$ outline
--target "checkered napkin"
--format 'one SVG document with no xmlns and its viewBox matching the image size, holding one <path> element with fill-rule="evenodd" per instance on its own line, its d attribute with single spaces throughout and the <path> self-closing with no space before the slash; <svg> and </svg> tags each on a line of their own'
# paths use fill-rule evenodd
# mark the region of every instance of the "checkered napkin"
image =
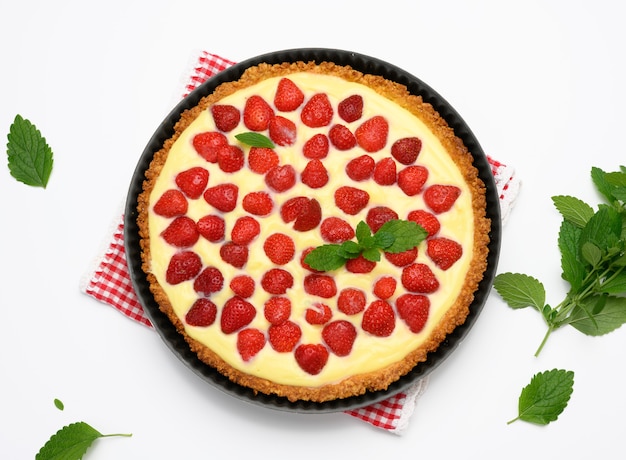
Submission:
<svg viewBox="0 0 626 460">
<path fill-rule="evenodd" d="M 115 220 L 111 239 L 107 240 L 104 254 L 95 261 L 95 267 L 89 270 L 81 284 L 81 291 L 94 298 L 115 308 L 128 317 L 148 327 L 152 327 L 134 292 L 126 262 L 123 237 L 124 237 L 123 216 Z M 428 377 L 420 380 L 407 390 L 385 400 L 365 407 L 347 411 L 345 413 L 379 428 L 399 435 L 407 426 L 418 399 L 427 386 Z M 519 186 L 519 182 L 513 169 L 493 159 L 488 157 L 500 197 L 502 221 L 506 220 L 515 200 Z M 207 52 L 202 52 L 195 63 L 192 74 L 184 88 L 183 98 L 208 78 L 236 63 Z"/>
</svg>

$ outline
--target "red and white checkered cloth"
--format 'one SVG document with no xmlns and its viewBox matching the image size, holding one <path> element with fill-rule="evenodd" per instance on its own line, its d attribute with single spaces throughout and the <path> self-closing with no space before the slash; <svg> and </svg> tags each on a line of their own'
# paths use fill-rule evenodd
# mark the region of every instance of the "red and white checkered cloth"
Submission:
<svg viewBox="0 0 626 460">
<path fill-rule="evenodd" d="M 152 326 L 134 292 L 125 258 L 123 216 L 115 222 L 112 238 L 108 242 L 105 252 L 97 261 L 95 270 L 90 270 L 81 286 L 81 290 L 88 295 L 115 308 L 128 317 L 151 328 Z M 345 413 L 372 425 L 399 435 L 407 426 L 416 404 L 417 400 L 426 388 L 428 381 L 427 377 L 420 380 L 407 390 L 380 402 L 358 409 L 346 411 Z M 500 197 L 502 221 L 505 221 L 513 204 L 520 185 L 513 169 L 493 159 L 488 157 Z M 236 63 L 205 51 L 199 57 L 183 93 L 183 98 L 210 77 Z"/>
</svg>

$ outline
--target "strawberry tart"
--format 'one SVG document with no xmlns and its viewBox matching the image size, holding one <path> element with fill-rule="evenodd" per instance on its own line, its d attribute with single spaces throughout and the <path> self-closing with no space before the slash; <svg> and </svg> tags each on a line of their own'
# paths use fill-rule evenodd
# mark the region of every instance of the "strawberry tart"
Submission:
<svg viewBox="0 0 626 460">
<path fill-rule="evenodd" d="M 426 359 L 468 316 L 470 306 L 487 267 L 490 225 L 486 210 L 486 192 L 468 149 L 433 107 L 396 82 L 343 65 L 299 61 L 251 66 L 235 81 L 223 83 L 180 116 L 173 133 L 151 160 L 137 202 L 142 267 L 156 302 L 201 361 L 244 388 L 293 401 L 325 402 L 384 390 Z"/>
</svg>

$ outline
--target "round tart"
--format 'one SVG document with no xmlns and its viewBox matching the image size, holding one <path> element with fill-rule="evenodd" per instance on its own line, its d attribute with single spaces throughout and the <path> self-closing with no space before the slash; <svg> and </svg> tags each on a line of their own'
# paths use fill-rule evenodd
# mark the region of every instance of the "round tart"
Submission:
<svg viewBox="0 0 626 460">
<path fill-rule="evenodd" d="M 490 223 L 485 188 L 466 146 L 434 108 L 397 82 L 330 62 L 301 61 L 253 65 L 234 81 L 224 82 L 181 115 L 172 134 L 152 157 L 137 203 L 137 224 L 140 240 L 142 267 L 155 302 L 199 359 L 233 382 L 253 391 L 297 401 L 326 402 L 385 390 L 427 359 L 467 317 L 488 265 Z"/>
</svg>

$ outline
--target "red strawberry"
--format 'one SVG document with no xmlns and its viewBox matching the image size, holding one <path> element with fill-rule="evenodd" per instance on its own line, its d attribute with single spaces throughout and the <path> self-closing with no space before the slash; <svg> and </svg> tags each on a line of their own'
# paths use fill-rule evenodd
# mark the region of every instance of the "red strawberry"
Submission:
<svg viewBox="0 0 626 460">
<path fill-rule="evenodd" d="M 437 233 L 440 229 L 440 223 L 436 216 L 428 211 L 422 210 L 416 210 L 409 212 L 407 220 L 415 222 L 426 230 L 428 234 L 428 237 L 431 237 Z"/>
<path fill-rule="evenodd" d="M 211 205 L 222 212 L 228 212 L 233 210 L 236 206 L 238 195 L 238 188 L 236 185 L 229 183 L 221 184 L 208 188 L 203 195 L 205 200 Z"/>
<path fill-rule="evenodd" d="M 289 146 L 294 144 L 296 140 L 296 125 L 290 120 L 284 117 L 277 115 L 270 120 L 269 125 L 269 137 L 274 143 L 280 146 Z"/>
<path fill-rule="evenodd" d="M 328 154 L 329 150 L 329 141 L 327 136 L 323 134 L 319 133 L 314 135 L 309 139 L 305 143 L 303 147 L 303 154 L 306 158 L 313 159 L 321 159 L 325 158 Z"/>
<path fill-rule="evenodd" d="M 331 276 L 322 274 L 309 274 L 304 279 L 304 289 L 308 294 L 318 296 L 324 298 L 330 298 L 335 296 L 337 292 L 337 288 L 334 280 Z"/>
<path fill-rule="evenodd" d="M 390 276 L 383 276 L 376 281 L 374 285 L 373 290 L 374 295 L 380 299 L 385 300 L 389 299 L 394 293 L 396 288 L 397 282 L 395 278 Z"/>
<path fill-rule="evenodd" d="M 381 116 L 374 116 L 361 124 L 355 131 L 355 135 L 358 145 L 366 151 L 371 153 L 379 151 L 386 145 L 389 128 L 387 120 Z"/>
<path fill-rule="evenodd" d="M 406 251 L 398 253 L 393 253 L 385 252 L 384 254 L 386 259 L 394 265 L 398 267 L 403 267 L 408 265 L 412 263 L 416 260 L 418 253 L 417 247 L 415 247 Z"/>
<path fill-rule="evenodd" d="M 230 334 L 239 330 L 245 327 L 252 322 L 256 315 L 256 310 L 252 304 L 242 298 L 236 296 L 227 300 L 222 309 L 220 320 L 221 331 L 225 334 Z"/>
<path fill-rule="evenodd" d="M 386 157 L 378 161 L 375 165 L 373 173 L 373 177 L 374 181 L 380 185 L 393 185 L 396 181 L 396 164 L 394 160 L 390 157 Z"/>
<path fill-rule="evenodd" d="M 282 233 L 273 233 L 267 237 L 263 245 L 264 252 L 267 256 L 274 264 L 283 265 L 292 260 L 295 254 L 295 245 L 292 238 Z"/>
<path fill-rule="evenodd" d="M 199 240 L 199 232 L 195 222 L 190 218 L 186 216 L 180 216 L 175 218 L 161 234 L 161 235 L 167 243 L 173 246 L 182 248 L 192 246 Z"/>
<path fill-rule="evenodd" d="M 422 188 L 428 178 L 428 169 L 420 165 L 412 165 L 403 169 L 398 173 L 397 182 L 400 189 L 408 196 L 414 196 L 418 194 L 422 191 Z"/>
<path fill-rule="evenodd" d="M 332 145 L 337 149 L 341 151 L 345 151 L 350 149 L 356 146 L 357 142 L 354 134 L 344 125 L 338 124 L 334 124 L 329 131 L 328 136 Z"/>
<path fill-rule="evenodd" d="M 349 355 L 352 349 L 357 333 L 356 329 L 353 324 L 345 320 L 339 320 L 327 324 L 322 331 L 322 337 L 327 346 L 335 355 L 343 357 Z"/>
<path fill-rule="evenodd" d="M 365 259 L 361 254 L 356 258 L 350 259 L 346 261 L 345 266 L 346 270 L 352 273 L 361 273 L 359 274 L 369 273 L 375 268 L 376 262 Z"/>
<path fill-rule="evenodd" d="M 309 247 L 302 251 L 300 258 L 300 263 L 302 267 L 303 268 L 309 271 L 316 273 L 321 273 L 321 271 L 317 270 L 314 269 L 305 262 L 305 260 L 308 254 L 316 248 L 313 247 Z"/>
<path fill-rule="evenodd" d="M 345 121 L 349 123 L 357 120 L 362 117 L 363 104 L 363 100 L 362 96 L 358 95 L 352 95 L 339 102 L 338 107 L 338 115 Z"/>
<path fill-rule="evenodd" d="M 199 274 L 202 268 L 202 263 L 200 258 L 194 251 L 183 251 L 173 255 L 169 262 L 166 272 L 166 282 L 172 285 L 175 285 L 194 278 Z"/>
<path fill-rule="evenodd" d="M 241 115 L 238 109 L 232 105 L 216 104 L 211 107 L 211 113 L 217 128 L 221 131 L 226 132 L 230 132 L 239 125 Z"/>
<path fill-rule="evenodd" d="M 237 350 L 244 361 L 248 362 L 260 351 L 264 348 L 266 341 L 265 335 L 260 330 L 253 328 L 248 328 L 240 331 L 237 336 Z"/>
<path fill-rule="evenodd" d="M 265 176 L 265 181 L 268 187 L 277 192 L 283 192 L 293 187 L 296 182 L 296 173 L 294 168 L 290 165 L 284 165 L 282 166 L 275 166 L 268 171 Z"/>
<path fill-rule="evenodd" d="M 199 219 L 196 226 L 200 234 L 209 241 L 214 242 L 221 241 L 225 235 L 225 223 L 222 217 L 214 215 L 208 215 Z"/>
<path fill-rule="evenodd" d="M 287 297 L 272 296 L 264 303 L 264 315 L 267 321 L 271 324 L 279 324 L 288 320 L 291 314 L 291 302 Z"/>
<path fill-rule="evenodd" d="M 331 243 L 341 243 L 345 241 L 353 239 L 355 236 L 355 231 L 347 221 L 337 217 L 328 217 L 322 221 L 320 228 L 321 235 L 324 241 Z"/>
<path fill-rule="evenodd" d="M 429 314 L 430 302 L 427 296 L 415 294 L 404 294 L 396 300 L 396 307 L 399 317 L 404 320 L 411 331 L 418 334 L 423 328 L 428 318 Z"/>
<path fill-rule="evenodd" d="M 361 181 L 369 179 L 372 175 L 375 165 L 375 160 L 371 156 L 367 155 L 363 155 L 350 160 L 347 164 L 345 169 L 346 173 L 352 180 L 357 181 Z"/>
<path fill-rule="evenodd" d="M 189 326 L 204 327 L 211 326 L 215 321 L 217 314 L 217 307 L 213 302 L 206 298 L 199 298 L 194 302 L 192 306 L 185 315 L 185 321 Z"/>
<path fill-rule="evenodd" d="M 236 220 L 231 231 L 231 239 L 235 244 L 246 245 L 253 241 L 259 234 L 261 230 L 261 226 L 257 220 L 250 216 L 242 216 Z"/>
<path fill-rule="evenodd" d="M 248 166 L 254 173 L 264 174 L 273 167 L 279 165 L 279 158 L 277 154 L 273 149 L 262 147 L 251 147 L 248 154 Z"/>
<path fill-rule="evenodd" d="M 353 288 L 344 288 L 339 294 L 337 302 L 337 306 L 338 310 L 347 315 L 353 315 L 361 312 L 364 310 L 366 303 L 366 296 L 364 292 L 359 289 Z"/>
<path fill-rule="evenodd" d="M 447 270 L 458 260 L 459 260 L 463 253 L 463 249 L 461 245 L 455 241 L 447 238 L 432 238 L 427 241 L 427 254 L 436 265 L 443 270 Z"/>
<path fill-rule="evenodd" d="M 299 366 L 306 372 L 312 375 L 316 375 L 320 373 L 328 361 L 329 353 L 326 347 L 321 344 L 302 344 L 297 347 L 295 351 L 295 358 Z"/>
<path fill-rule="evenodd" d="M 286 201 L 280 209 L 281 217 L 285 223 L 294 222 L 293 228 L 297 231 L 303 232 L 311 230 L 317 227 L 321 220 L 321 207 L 319 203 L 316 199 L 312 199 L 305 197 L 295 197 Z"/>
<path fill-rule="evenodd" d="M 409 292 L 426 293 L 431 293 L 436 291 L 439 287 L 439 282 L 432 271 L 427 265 L 420 263 L 414 263 L 403 268 L 401 279 L 402 284 Z"/>
<path fill-rule="evenodd" d="M 316 302 L 310 307 L 306 309 L 305 314 L 305 318 L 308 323 L 314 325 L 319 325 L 326 324 L 332 317 L 332 313 L 330 307 L 327 305 L 322 303 Z"/>
<path fill-rule="evenodd" d="M 440 185 L 436 184 L 429 187 L 423 193 L 424 200 L 427 206 L 436 214 L 442 213 L 450 210 L 460 195 L 461 191 L 458 187 L 449 185 Z"/>
<path fill-rule="evenodd" d="M 279 81 L 274 99 L 274 105 L 278 111 L 287 112 L 296 110 L 304 101 L 304 94 L 296 84 L 291 79 L 284 77 Z"/>
<path fill-rule="evenodd" d="M 422 144 L 421 140 L 416 137 L 407 137 L 395 141 L 391 148 L 391 154 L 400 164 L 409 165 L 415 162 L 421 150 Z"/>
<path fill-rule="evenodd" d="M 268 330 L 269 341 L 273 349 L 279 352 L 291 352 L 300 340 L 302 332 L 299 326 L 293 322 L 288 320 L 277 324 L 271 324 Z"/>
<path fill-rule="evenodd" d="M 208 183 L 209 177 L 209 173 L 205 168 L 199 167 L 194 167 L 181 172 L 176 176 L 175 181 L 180 190 L 190 199 L 196 199 L 200 197 L 204 191 Z"/>
<path fill-rule="evenodd" d="M 263 131 L 267 129 L 270 121 L 274 116 L 274 111 L 268 103 L 259 95 L 252 95 L 247 100 L 243 112 L 243 118 L 244 124 L 250 131 Z"/>
<path fill-rule="evenodd" d="M 251 214 L 259 216 L 266 216 L 270 214 L 273 208 L 274 203 L 270 195 L 266 192 L 262 191 L 252 192 L 243 197 L 242 204 L 243 209 Z"/>
<path fill-rule="evenodd" d="M 332 119 L 334 111 L 327 95 L 323 93 L 319 93 L 312 96 L 305 104 L 301 112 L 301 121 L 307 126 L 313 128 L 317 128 L 329 125 Z"/>
<path fill-rule="evenodd" d="M 328 172 L 321 161 L 317 159 L 313 159 L 308 162 L 301 174 L 301 181 L 306 185 L 310 187 L 315 189 L 320 188 L 327 184 L 329 177 Z"/>
<path fill-rule="evenodd" d="M 243 298 L 247 298 L 251 297 L 254 293 L 255 287 L 255 282 L 253 278 L 248 275 L 237 275 L 231 279 L 229 286 L 232 291 L 237 295 Z"/>
<path fill-rule="evenodd" d="M 217 153 L 217 162 L 220 169 L 225 172 L 232 173 L 240 170 L 244 164 L 244 154 L 242 149 L 237 146 L 229 144 L 218 148 Z"/>
<path fill-rule="evenodd" d="M 261 280 L 261 285 L 265 291 L 271 294 L 280 295 L 285 294 L 287 290 L 293 287 L 293 276 L 288 271 L 278 268 L 273 268 L 264 273 Z"/>
<path fill-rule="evenodd" d="M 153 208 L 153 211 L 158 215 L 169 218 L 185 214 L 188 209 L 188 204 L 187 200 L 181 191 L 175 189 L 171 189 L 164 192 L 162 196 L 158 199 Z"/>
<path fill-rule="evenodd" d="M 192 140 L 192 144 L 197 153 L 207 161 L 213 163 L 217 162 L 217 148 L 228 144 L 228 140 L 224 134 L 216 131 L 206 132 L 196 134 Z"/>
<path fill-rule="evenodd" d="M 248 257 L 249 252 L 248 247 L 244 245 L 240 245 L 233 242 L 225 242 L 220 248 L 220 255 L 223 261 L 231 265 L 236 268 L 241 268 L 247 263 Z"/>
<path fill-rule="evenodd" d="M 389 221 L 398 219 L 398 214 L 392 209 L 386 206 L 377 206 L 369 209 L 366 218 L 366 222 L 370 228 L 373 233 L 377 232 L 385 223 Z"/>
<path fill-rule="evenodd" d="M 363 314 L 361 326 L 363 330 L 373 335 L 380 337 L 385 337 L 390 336 L 395 328 L 395 315 L 392 307 L 387 301 L 381 300 L 375 300 L 367 307 Z"/>
<path fill-rule="evenodd" d="M 347 214 L 351 215 L 355 215 L 367 206 L 370 197 L 367 191 L 348 186 L 342 186 L 337 189 L 334 194 L 335 203 L 337 207 Z"/>
<path fill-rule="evenodd" d="M 224 278 L 220 270 L 214 267 L 207 267 L 195 278 L 193 287 L 196 292 L 201 294 L 208 295 L 215 292 L 219 292 L 223 288 Z"/>
</svg>

